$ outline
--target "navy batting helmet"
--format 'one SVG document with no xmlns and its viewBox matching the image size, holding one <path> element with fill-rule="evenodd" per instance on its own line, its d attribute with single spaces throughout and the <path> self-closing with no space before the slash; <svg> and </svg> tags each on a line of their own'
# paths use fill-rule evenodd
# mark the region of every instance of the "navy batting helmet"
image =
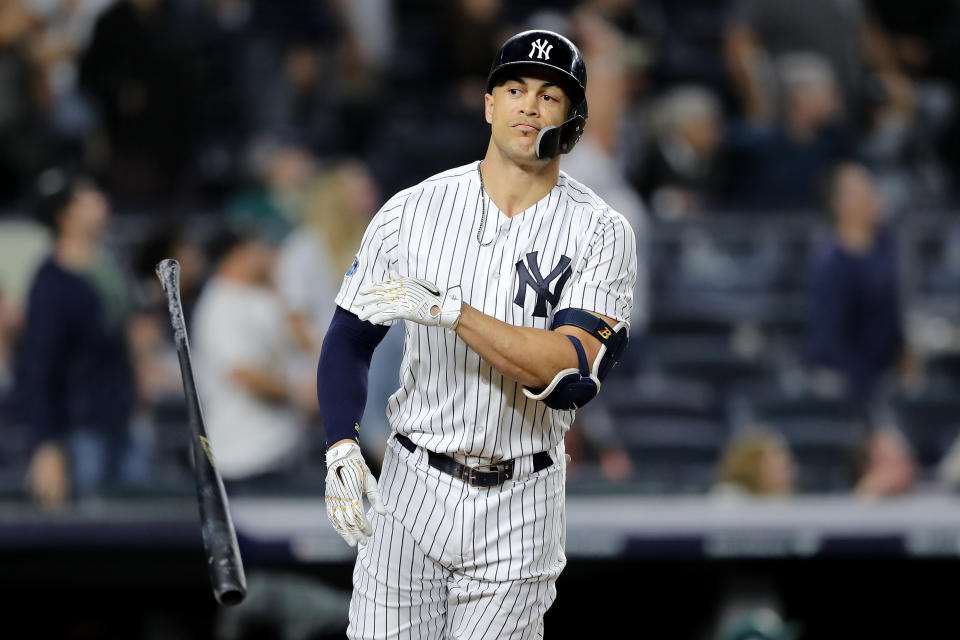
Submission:
<svg viewBox="0 0 960 640">
<path fill-rule="evenodd" d="M 570 99 L 573 105 L 567 120 L 558 127 L 552 126 L 541 128 L 536 141 L 536 154 L 542 160 L 549 160 L 561 153 L 569 153 L 581 138 L 588 112 L 585 92 L 587 77 L 585 64 L 578 48 L 567 38 L 554 32 L 542 30 L 531 30 L 517 34 L 505 42 L 494 59 L 488 78 L 487 93 L 492 92 L 494 86 L 500 83 L 507 72 L 519 72 L 521 67 L 535 67 L 552 70 L 551 74 Z"/>
</svg>

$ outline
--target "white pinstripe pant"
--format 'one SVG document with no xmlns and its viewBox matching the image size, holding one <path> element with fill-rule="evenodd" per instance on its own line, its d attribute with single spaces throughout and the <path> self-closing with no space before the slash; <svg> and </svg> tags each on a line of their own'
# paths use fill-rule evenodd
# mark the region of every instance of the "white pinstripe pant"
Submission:
<svg viewBox="0 0 960 640">
<path fill-rule="evenodd" d="M 350 639 L 485 640 L 527 640 L 543 637 L 543 616 L 556 597 L 555 582 L 566 562 L 564 551 L 564 489 L 565 465 L 562 446 L 550 453 L 555 464 L 534 474 L 532 456 L 518 458 L 513 479 L 493 488 L 474 488 L 429 466 L 424 449 L 411 453 L 390 438 L 379 483 L 388 515 L 383 517 L 370 510 L 373 534 L 367 545 L 360 547 L 355 565 L 347 635 Z"/>
</svg>

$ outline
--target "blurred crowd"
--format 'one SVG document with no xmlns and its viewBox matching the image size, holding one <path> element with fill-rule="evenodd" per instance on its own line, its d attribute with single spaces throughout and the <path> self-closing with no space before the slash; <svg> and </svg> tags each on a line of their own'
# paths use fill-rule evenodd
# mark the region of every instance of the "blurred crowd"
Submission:
<svg viewBox="0 0 960 640">
<path fill-rule="evenodd" d="M 954 213 L 960 174 L 960 7 L 955 0 L 727 0 L 525 0 L 0 0 L 0 487 L 50 505 L 116 490 L 159 491 L 181 486 L 189 465 L 178 365 L 154 264 L 176 257 L 207 422 L 223 473 L 235 491 L 321 489 L 323 433 L 315 398 L 315 367 L 336 291 L 368 222 L 384 198 L 439 171 L 480 158 L 489 136 L 481 111 L 487 70 L 497 48 L 512 32 L 533 27 L 562 31 L 579 44 L 587 61 L 590 114 L 584 139 L 560 165 L 627 217 L 640 239 L 641 263 L 630 355 L 598 401 L 583 411 L 570 437 L 571 483 L 618 483 L 654 491 L 710 491 L 722 498 L 827 490 L 876 497 L 902 494 L 934 481 L 960 484 L 960 447 L 948 398 L 956 389 L 959 314 L 946 293 L 960 283 L 960 238 Z M 375 356 L 362 442 L 375 460 L 388 434 L 383 408 L 397 381 L 403 331 L 393 329 Z M 905 292 L 904 243 L 917 252 L 925 274 Z M 922 313 L 915 294 L 925 286 L 940 314 Z M 939 408 L 944 416 L 932 431 L 916 431 Z"/>
</svg>

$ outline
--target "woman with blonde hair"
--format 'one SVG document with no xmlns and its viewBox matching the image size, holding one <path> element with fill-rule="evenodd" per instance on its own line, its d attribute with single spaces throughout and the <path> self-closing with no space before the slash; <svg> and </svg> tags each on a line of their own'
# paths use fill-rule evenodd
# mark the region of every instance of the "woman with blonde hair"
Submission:
<svg viewBox="0 0 960 640">
<path fill-rule="evenodd" d="M 354 249 L 360 245 L 363 234 L 379 203 L 377 187 L 366 166 L 356 161 L 344 161 L 321 173 L 309 190 L 304 216 L 300 226 L 289 235 L 281 249 L 275 273 L 276 285 L 288 308 L 292 328 L 303 350 L 304 358 L 294 366 L 315 375 L 321 345 L 332 317 L 331 310 L 344 275 L 354 267 Z M 380 344 L 371 363 L 366 407 L 364 413 L 364 430 L 373 436 L 366 441 L 368 461 L 380 461 L 390 428 L 384 412 L 388 397 L 396 390 L 403 349 L 403 326 L 397 330 L 392 330 Z"/>
<path fill-rule="evenodd" d="M 746 431 L 738 436 L 728 445 L 721 458 L 718 470 L 718 493 L 744 494 L 754 496 L 784 496 L 793 493 L 795 477 L 794 460 L 788 445 L 781 435 L 767 427 L 757 427 Z"/>
<path fill-rule="evenodd" d="M 331 316 L 329 311 L 344 274 L 349 269 L 354 258 L 353 249 L 359 245 L 365 229 L 377 205 L 377 188 L 366 167 L 360 162 L 344 161 L 321 173 L 309 189 L 303 220 L 300 225 L 285 241 L 281 249 L 275 273 L 277 289 L 289 308 L 296 331 L 302 342 L 316 357 Z"/>
</svg>

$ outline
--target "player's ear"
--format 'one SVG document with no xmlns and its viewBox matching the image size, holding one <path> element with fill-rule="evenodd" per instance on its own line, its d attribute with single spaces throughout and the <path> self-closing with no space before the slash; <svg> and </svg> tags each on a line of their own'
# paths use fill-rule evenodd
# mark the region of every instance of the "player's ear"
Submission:
<svg viewBox="0 0 960 640">
<path fill-rule="evenodd" d="M 485 119 L 488 124 L 492 124 L 493 103 L 494 101 L 493 95 L 490 93 L 486 93 L 484 97 L 485 103 Z"/>
</svg>

